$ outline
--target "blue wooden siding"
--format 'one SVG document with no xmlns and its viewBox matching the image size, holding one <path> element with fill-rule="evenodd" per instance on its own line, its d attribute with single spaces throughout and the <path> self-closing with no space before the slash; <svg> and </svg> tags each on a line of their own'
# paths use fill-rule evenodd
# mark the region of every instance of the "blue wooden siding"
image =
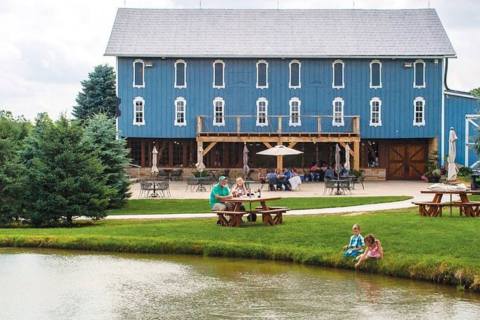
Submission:
<svg viewBox="0 0 480 320">
<path fill-rule="evenodd" d="M 256 89 L 256 59 L 225 59 L 225 89 L 212 89 L 213 59 L 190 59 L 181 57 L 187 62 L 187 88 L 183 89 L 174 88 L 174 64 L 176 59 L 144 59 L 152 62 L 154 66 L 145 68 L 145 88 L 133 88 L 133 58 L 118 58 L 119 95 L 122 100 L 119 126 L 121 135 L 127 137 L 171 138 L 194 138 L 196 131 L 196 115 L 213 116 L 213 98 L 222 97 L 225 101 L 225 115 L 256 115 L 256 100 L 261 97 L 268 98 L 268 115 L 289 115 L 289 100 L 293 97 L 301 98 L 301 115 L 332 115 L 332 102 L 335 97 L 342 97 L 344 101 L 344 116 L 357 115 L 361 117 L 361 137 L 373 139 L 404 138 L 428 138 L 440 135 L 440 116 L 442 92 L 442 61 L 426 60 L 426 89 L 413 89 L 414 68 L 405 68 L 403 63 L 415 61 L 402 59 L 382 59 L 382 88 L 370 89 L 370 59 L 344 59 L 345 67 L 345 89 L 332 89 L 332 62 L 336 59 L 301 59 L 301 89 L 289 89 L 289 67 L 290 59 L 268 59 L 268 89 Z M 420 95 L 426 102 L 426 125 L 422 127 L 413 127 L 413 100 Z M 174 102 L 177 97 L 183 97 L 187 100 L 186 113 L 187 126 L 183 127 L 174 127 Z M 133 99 L 138 96 L 145 98 L 145 126 L 133 126 Z M 370 100 L 374 97 L 379 97 L 382 101 L 381 111 L 382 127 L 370 127 Z M 283 122 L 283 128 L 300 132 L 316 132 L 316 121 L 302 117 L 302 127 L 288 128 L 288 119 Z M 259 130 L 255 125 L 255 117 L 244 127 Z M 228 124 L 229 128 L 234 131 L 233 124 Z"/>
<path fill-rule="evenodd" d="M 457 143 L 457 150 L 456 163 L 465 164 L 465 136 L 466 132 L 465 123 L 465 116 L 468 114 L 480 114 L 480 100 L 458 96 L 446 94 L 445 99 L 445 156 L 448 156 L 448 148 L 449 130 L 452 126 L 455 130 L 458 138 Z M 473 149 L 470 149 L 469 156 L 469 164 L 471 165 L 477 161 L 478 157 Z M 474 132 L 472 125 L 470 128 L 470 136 L 474 136 L 478 135 L 478 131 Z"/>
</svg>

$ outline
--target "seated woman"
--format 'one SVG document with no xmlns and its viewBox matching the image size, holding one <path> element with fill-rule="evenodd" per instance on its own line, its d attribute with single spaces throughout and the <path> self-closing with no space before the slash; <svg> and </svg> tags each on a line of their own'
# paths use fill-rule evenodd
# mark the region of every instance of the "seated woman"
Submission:
<svg viewBox="0 0 480 320">
<path fill-rule="evenodd" d="M 248 195 L 249 191 L 246 187 L 245 184 L 244 180 L 240 177 L 239 176 L 236 180 L 236 184 L 232 187 L 232 196 L 235 197 L 239 197 Z"/>
</svg>

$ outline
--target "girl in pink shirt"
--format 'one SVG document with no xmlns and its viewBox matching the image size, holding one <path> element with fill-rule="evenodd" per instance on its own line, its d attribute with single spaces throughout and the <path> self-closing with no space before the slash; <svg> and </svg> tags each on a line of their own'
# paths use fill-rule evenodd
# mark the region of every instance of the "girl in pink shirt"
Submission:
<svg viewBox="0 0 480 320">
<path fill-rule="evenodd" d="M 363 254 L 359 256 L 359 260 L 358 261 L 355 265 L 355 269 L 361 266 L 367 259 L 382 259 L 383 257 L 383 248 L 382 248 L 380 240 L 376 239 L 375 239 L 374 235 L 370 234 L 364 238 L 364 239 L 366 247 L 366 251 Z"/>
</svg>

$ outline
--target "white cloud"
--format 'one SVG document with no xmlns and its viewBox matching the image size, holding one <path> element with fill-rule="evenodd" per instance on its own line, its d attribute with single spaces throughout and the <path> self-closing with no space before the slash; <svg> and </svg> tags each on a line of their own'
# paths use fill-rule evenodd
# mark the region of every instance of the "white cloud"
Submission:
<svg viewBox="0 0 480 320">
<path fill-rule="evenodd" d="M 71 0 L 67 1 L 61 0 L 0 0 L 0 36 L 2 43 L 0 50 L 0 107 L 5 107 L 17 114 L 23 114 L 32 119 L 38 112 L 49 112 L 51 116 L 56 117 L 62 112 L 70 113 L 76 95 L 80 88 L 80 81 L 86 78 L 95 65 L 102 63 L 114 63 L 113 58 L 103 56 L 117 8 L 125 3 L 130 7 L 198 8 L 201 0 Z M 449 82 L 451 88 L 467 90 L 480 86 L 480 64 L 478 60 L 480 53 L 480 45 L 477 39 L 480 32 L 480 2 L 473 0 L 454 1 L 444 0 L 399 0 L 393 1 L 355 0 L 355 8 L 410 8 L 427 7 L 429 3 L 437 9 L 459 57 L 450 61 Z M 262 1 L 202 0 L 203 8 L 276 8 L 277 0 Z M 280 8 L 352 8 L 354 1 L 308 0 L 304 1 L 280 0 Z"/>
</svg>

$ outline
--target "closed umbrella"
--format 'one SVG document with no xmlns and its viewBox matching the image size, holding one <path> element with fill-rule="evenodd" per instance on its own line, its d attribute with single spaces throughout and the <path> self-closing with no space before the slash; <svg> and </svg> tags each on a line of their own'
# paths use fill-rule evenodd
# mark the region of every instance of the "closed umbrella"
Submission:
<svg viewBox="0 0 480 320">
<path fill-rule="evenodd" d="M 344 168 L 348 171 L 350 171 L 350 150 L 351 150 L 348 144 L 346 144 L 345 149 L 345 161 Z"/>
<path fill-rule="evenodd" d="M 244 176 L 247 177 L 250 169 L 248 165 L 248 155 L 249 151 L 245 142 L 243 150 L 243 166 Z"/>
<path fill-rule="evenodd" d="M 340 155 L 340 151 L 341 151 L 339 146 L 338 143 L 337 143 L 335 147 L 335 170 L 338 176 L 339 174 L 341 168 Z"/>
<path fill-rule="evenodd" d="M 448 161 L 448 172 L 447 181 L 452 181 L 456 180 L 458 171 L 457 167 L 455 163 L 456 153 L 456 140 L 458 139 L 454 129 L 455 128 L 450 128 L 449 137 L 449 153 L 447 161 Z"/>
<path fill-rule="evenodd" d="M 159 171 L 157 167 L 157 160 L 158 152 L 155 146 L 154 147 L 152 151 L 152 164 L 151 173 L 153 174 L 157 174 Z"/>
<path fill-rule="evenodd" d="M 260 155 L 277 156 L 277 169 L 282 170 L 283 170 L 283 162 L 281 158 L 282 157 L 288 155 L 297 155 L 303 153 L 302 151 L 299 151 L 285 146 L 280 144 L 268 149 L 258 152 L 256 153 Z"/>
<path fill-rule="evenodd" d="M 205 168 L 205 166 L 203 162 L 203 147 L 199 147 L 197 150 L 197 163 L 195 164 L 196 168 L 199 172 L 203 172 L 203 171 Z"/>
</svg>

